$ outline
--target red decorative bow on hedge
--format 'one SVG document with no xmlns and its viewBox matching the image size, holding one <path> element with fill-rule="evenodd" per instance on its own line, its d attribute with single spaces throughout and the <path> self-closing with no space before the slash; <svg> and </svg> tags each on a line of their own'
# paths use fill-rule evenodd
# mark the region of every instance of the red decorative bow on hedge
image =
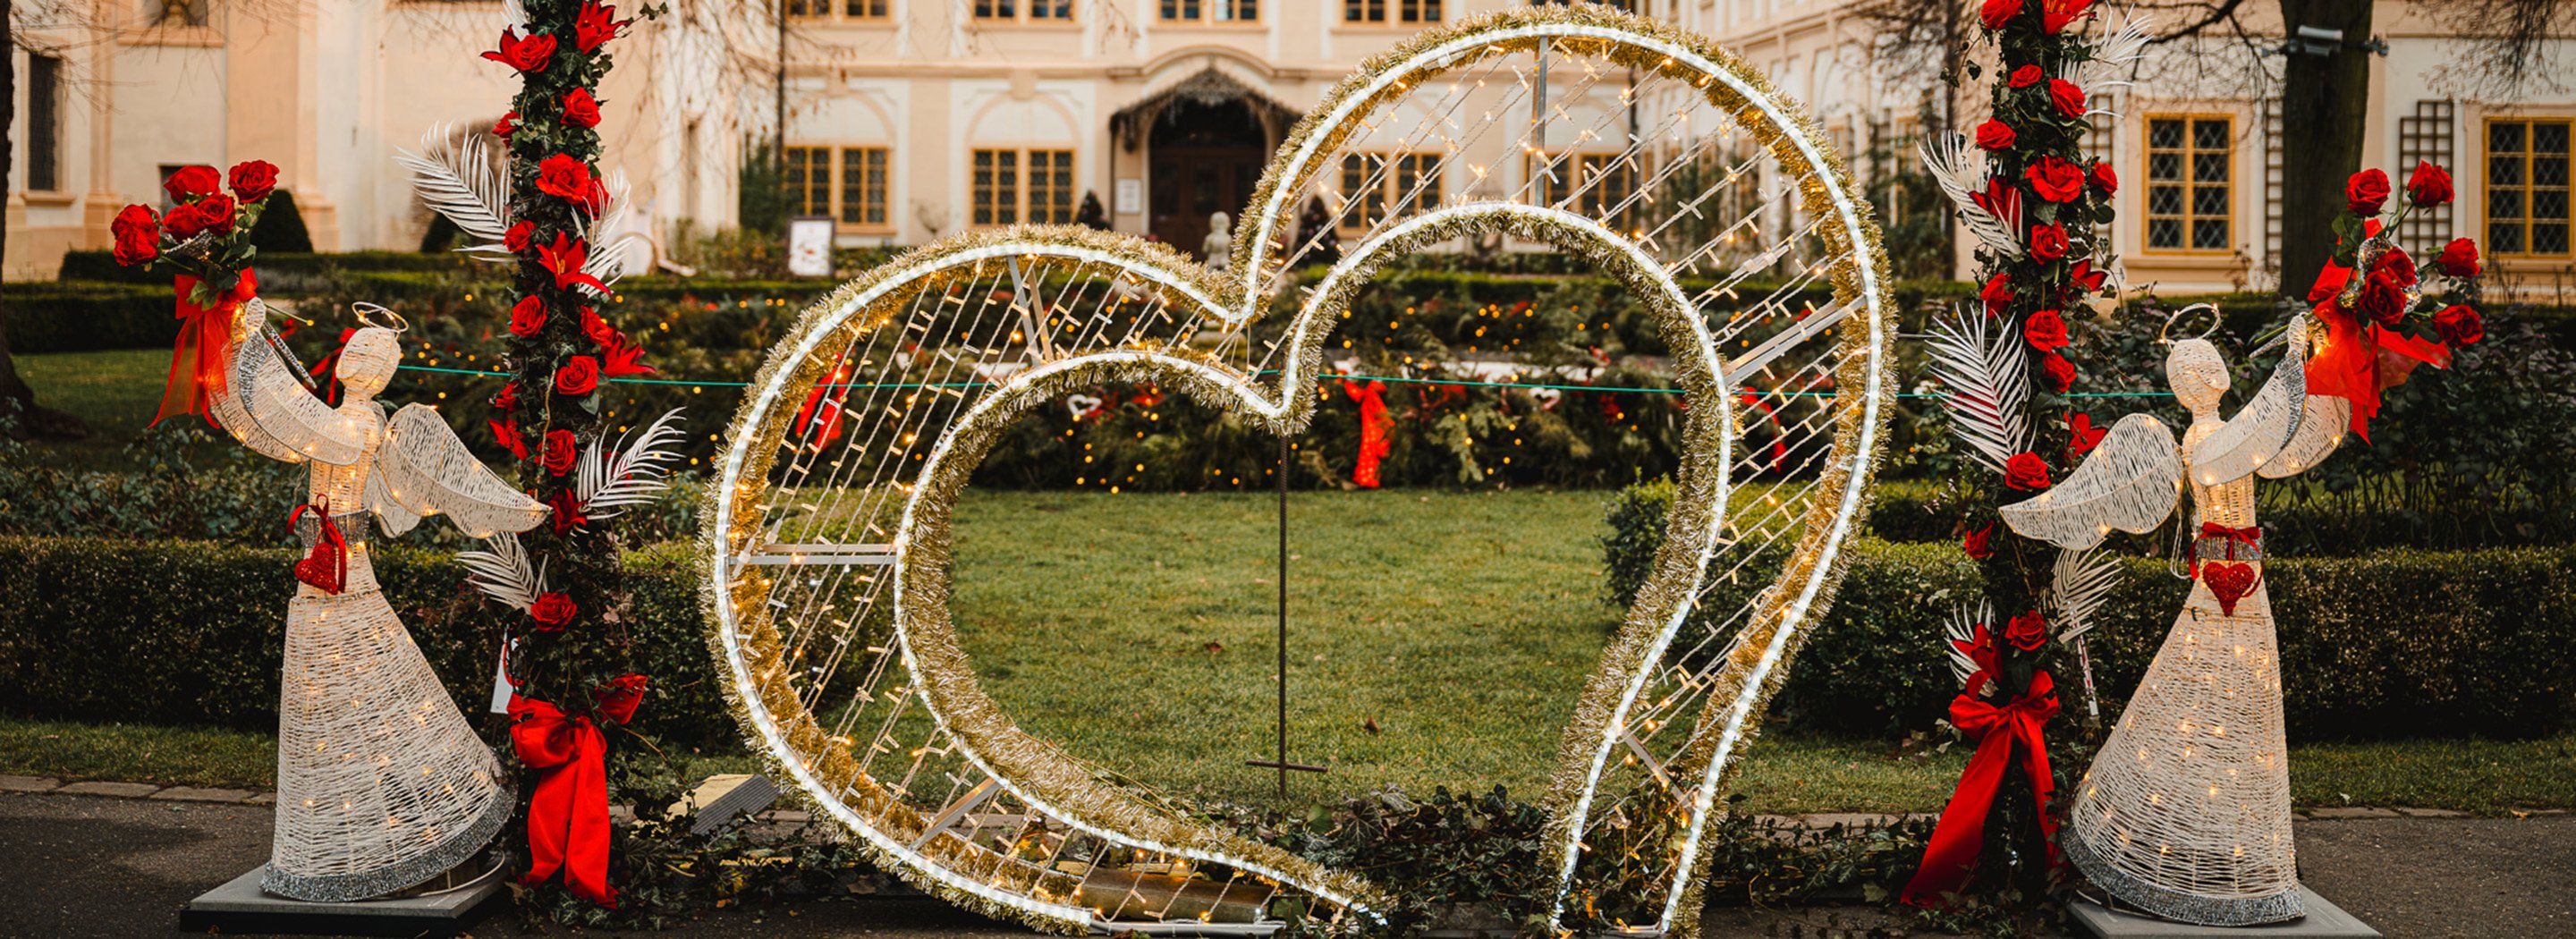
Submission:
<svg viewBox="0 0 2576 939">
<path fill-rule="evenodd" d="M 566 888 L 578 897 L 614 909 L 617 891 L 606 882 L 611 836 L 604 765 L 605 737 L 587 715 L 567 716 L 552 703 L 513 695 L 509 707 L 513 748 L 520 760 L 540 773 L 527 814 L 531 867 L 521 882 L 530 885 L 542 883 L 561 869 Z M 635 711 L 646 683 L 645 676 L 632 674 L 619 678 L 596 695 L 601 714 L 616 724 L 625 724 Z"/>
<path fill-rule="evenodd" d="M 1343 385 L 1346 394 L 1359 403 L 1361 437 L 1353 482 L 1361 488 L 1376 488 L 1380 487 L 1379 464 L 1391 448 L 1386 438 L 1394 423 L 1383 400 L 1385 384 L 1372 380 L 1364 385 L 1354 381 L 1344 380 Z"/>
<path fill-rule="evenodd" d="M 2050 674 L 2037 671 L 2024 694 L 2000 706 L 1977 699 L 1987 677 L 1977 674 L 1950 706 L 1950 719 L 1963 735 L 1979 743 L 1936 827 L 1920 867 L 1899 897 L 1905 904 L 1929 907 L 1940 906 L 1944 895 L 1957 893 L 1976 867 L 1982 847 L 1985 824 L 2003 780 L 2015 761 L 2023 767 L 2035 792 L 2042 833 L 2049 840 L 2050 863 L 2056 863 L 2055 823 L 2046 810 L 2054 791 L 2043 728 L 2060 707 Z"/>
</svg>

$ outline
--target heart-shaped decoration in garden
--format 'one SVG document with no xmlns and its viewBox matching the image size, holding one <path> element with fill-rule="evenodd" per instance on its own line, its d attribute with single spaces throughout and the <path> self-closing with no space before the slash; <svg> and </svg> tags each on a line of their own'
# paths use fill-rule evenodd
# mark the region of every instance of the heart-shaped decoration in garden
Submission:
<svg viewBox="0 0 2576 939">
<path fill-rule="evenodd" d="M 1358 292 L 1387 264 L 1473 236 L 1499 235 L 1514 250 L 1555 249 L 1618 281 L 1656 321 L 1668 370 L 1687 399 L 1676 492 L 1656 564 L 1577 702 L 1544 804 L 1551 820 L 1541 860 L 1557 880 L 1559 924 L 1690 932 L 1717 792 L 1799 642 L 1835 590 L 1843 546 L 1858 525 L 1886 411 L 1891 326 L 1874 226 L 1818 132 L 1758 77 L 1696 37 L 1597 7 L 1507 11 L 1416 37 L 1341 84 L 1286 138 L 1236 232 L 1233 271 L 1213 274 L 1159 243 L 1068 227 L 992 228 L 909 253 L 812 306 L 750 385 L 704 512 L 711 646 L 752 743 L 889 869 L 955 903 L 1057 930 L 1261 931 L 1294 910 L 1321 921 L 1376 918 L 1386 899 L 1371 884 L 1209 823 L 1025 733 L 983 693 L 948 610 L 952 511 L 958 494 L 995 441 L 1047 403 L 1148 384 L 1294 436 L 1314 414 L 1329 340 Z M 850 416 L 844 434 L 823 440 L 793 418 L 820 387 Z M 1767 428 L 1758 455 L 1736 439 L 1750 413 Z M 1322 257 L 1334 262 L 1310 283 L 1288 286 Z"/>
</svg>

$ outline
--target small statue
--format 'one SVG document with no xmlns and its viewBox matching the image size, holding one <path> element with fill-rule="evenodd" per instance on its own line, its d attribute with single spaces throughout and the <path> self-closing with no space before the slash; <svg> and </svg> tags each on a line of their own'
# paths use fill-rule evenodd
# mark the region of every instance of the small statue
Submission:
<svg viewBox="0 0 2576 939">
<path fill-rule="evenodd" d="M 1230 215 L 1222 211 L 1211 213 L 1209 224 L 1209 233 L 1202 241 L 1202 250 L 1205 257 L 1205 266 L 1212 271 L 1222 273 L 1229 269 L 1232 236 Z"/>
<path fill-rule="evenodd" d="M 2340 444 L 2350 407 L 2342 398 L 2306 395 L 2307 320 L 2303 314 L 2288 332 L 2287 352 L 2265 386 L 2232 418 L 2221 421 L 2217 409 L 2231 379 L 2217 347 L 2200 338 L 2175 342 L 2165 365 L 2172 391 L 2194 417 L 2178 446 L 2172 433 L 2151 415 L 2133 414 L 2119 420 L 2088 459 L 2062 483 L 2034 498 L 1999 509 L 2013 531 L 2073 551 L 2089 550 L 2114 529 L 2143 534 L 2172 515 L 2186 484 L 2197 510 L 2189 519 L 2191 593 L 2123 715 L 2075 791 L 2060 847 L 2092 881 L 2128 904 L 2170 920 L 2237 927 L 2303 916 L 2294 858 L 2277 643 L 2263 568 L 2264 541 L 2256 519 L 2255 477 L 2288 478 L 2312 468 Z"/>
<path fill-rule="evenodd" d="M 273 853 L 261 885 L 269 892 L 301 900 L 339 902 L 382 896 L 426 882 L 478 853 L 511 816 L 515 803 L 492 750 L 479 738 L 379 590 L 369 559 L 377 537 L 407 532 L 424 516 L 443 513 L 470 536 L 523 531 L 543 521 L 549 510 L 494 475 L 473 456 L 434 409 L 415 402 L 388 418 L 376 400 L 399 364 L 398 316 L 390 327 L 368 321 L 389 311 L 362 308 L 362 327 L 348 338 L 335 369 L 346 394 L 335 408 L 303 384 L 301 368 L 267 328 L 265 305 L 254 299 L 234 320 L 235 341 L 226 383 L 208 399 L 213 416 L 227 432 L 260 454 L 311 468 L 307 503 L 292 519 L 308 553 L 294 568 L 300 586 L 287 606 Z"/>
</svg>

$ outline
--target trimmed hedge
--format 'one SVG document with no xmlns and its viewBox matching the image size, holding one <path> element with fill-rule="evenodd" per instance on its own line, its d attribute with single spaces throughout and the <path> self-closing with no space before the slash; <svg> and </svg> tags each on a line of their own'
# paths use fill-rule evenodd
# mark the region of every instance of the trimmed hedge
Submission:
<svg viewBox="0 0 2576 939">
<path fill-rule="evenodd" d="M 2553 733 L 2576 716 L 2576 649 L 2576 547 L 2448 552 L 2387 551 L 2347 558 L 2283 557 L 2264 567 L 2274 602 L 2288 732 L 2303 740 L 2408 737 L 2528 737 Z M 1979 594 L 1977 569 L 1952 543 L 1898 544 L 1865 539 L 1858 544 L 1836 602 L 1798 657 L 1772 711 L 1775 718 L 1818 731 L 1878 735 L 1925 729 L 1943 715 L 1957 688 L 1941 646 L 1942 623 L 1955 604 Z M 2168 633 L 2189 588 L 2158 559 L 2138 557 L 2102 610 L 2088 641 L 2106 720 L 2113 719 Z M 1660 540 L 1669 486 L 1627 489 L 1612 503 L 1605 555 L 1611 601 L 1632 597 Z M 2080 678 L 2061 675 L 2069 708 L 2081 708 Z"/>
<path fill-rule="evenodd" d="M 0 712 L 26 717 L 274 728 L 279 696 L 284 620 L 295 550 L 235 547 L 205 542 L 137 542 L 60 538 L 0 538 Z M 693 568 L 675 547 L 628 555 L 635 604 L 622 625 L 633 639 L 637 668 L 654 679 L 634 728 L 669 745 L 690 747 L 740 738 L 724 709 L 702 633 Z M 467 715 L 481 717 L 488 709 L 499 635 L 495 610 L 464 583 L 463 570 L 446 554 L 390 545 L 377 551 L 374 564 L 388 599 Z"/>
<path fill-rule="evenodd" d="M 0 315 L 5 315 L 11 347 L 18 354 L 168 347 L 176 331 L 174 297 L 167 279 L 156 286 L 134 283 L 76 282 L 69 283 L 13 282 L 0 287 Z"/>
<path fill-rule="evenodd" d="M 2284 558 L 2266 568 L 2277 601 L 2288 729 L 2303 740 L 2417 736 L 2525 737 L 2555 732 L 2576 709 L 2576 621 L 2576 548 L 2455 553 L 2391 552 L 2353 559 Z M 0 712 L 26 717 L 270 727 L 275 719 L 284 614 L 295 552 L 203 543 L 0 537 Z M 1975 570 L 1953 547 L 1862 540 L 1852 556 L 1839 598 L 1795 663 L 1774 718 L 1817 731 L 1885 735 L 1930 727 L 1957 689 L 1939 644 L 1945 611 L 1975 589 Z M 678 544 L 628 555 L 635 605 L 625 622 L 641 669 L 655 679 L 636 729 L 675 746 L 726 746 L 740 734 L 722 704 L 698 609 L 695 567 Z M 468 714 L 487 708 L 497 637 L 491 611 L 445 553 L 391 546 L 377 553 L 377 570 L 392 604 Z M 2108 718 L 2160 645 L 2187 588 L 2154 560 L 2140 559 L 2106 605 L 2091 644 Z M 1615 509 L 1610 568 L 1616 586 L 1660 538 L 1661 505 L 1624 496 Z M 2068 705 L 2082 706 L 2069 675 Z"/>
</svg>

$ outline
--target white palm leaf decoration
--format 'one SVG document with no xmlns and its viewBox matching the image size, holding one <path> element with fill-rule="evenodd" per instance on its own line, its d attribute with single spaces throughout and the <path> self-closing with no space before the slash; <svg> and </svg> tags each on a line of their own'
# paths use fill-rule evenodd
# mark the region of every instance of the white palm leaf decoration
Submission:
<svg viewBox="0 0 2576 939">
<path fill-rule="evenodd" d="M 2120 581 L 2123 568 L 2118 558 L 2097 548 L 2081 550 L 2062 549 L 2054 565 L 2049 599 L 2061 642 L 2072 642 L 2094 627 L 2093 615 Z"/>
<path fill-rule="evenodd" d="M 642 238 L 635 232 L 621 232 L 620 228 L 627 213 L 631 186 L 623 170 L 619 167 L 606 174 L 603 185 L 608 194 L 607 204 L 600 214 L 586 225 L 590 250 L 584 265 L 584 271 L 607 285 L 616 283 L 624 274 L 628 246 Z"/>
<path fill-rule="evenodd" d="M 1992 608 L 1989 602 L 1981 599 L 1972 607 L 1964 601 L 1955 607 L 1946 628 L 1943 646 L 1957 682 L 1964 684 L 1979 667 L 1972 657 L 1962 650 L 1962 646 L 1973 645 L 1977 625 L 1992 623 Z"/>
<path fill-rule="evenodd" d="M 545 590 L 543 572 L 532 568 L 527 554 L 515 533 L 504 532 L 484 541 L 490 550 L 458 551 L 457 560 L 469 573 L 468 582 L 492 599 L 512 609 L 528 609 Z"/>
<path fill-rule="evenodd" d="M 513 31 L 524 36 L 529 18 L 522 0 L 503 0 L 501 7 L 505 23 Z"/>
<path fill-rule="evenodd" d="M 2119 87 L 2131 84 L 2124 81 L 2096 81 L 2092 73 L 2096 69 L 2129 65 L 2141 59 L 2155 35 L 2154 19 L 2145 17 L 2132 17 L 2110 31 L 2096 44 L 2088 61 L 2076 64 L 2071 70 L 2070 81 L 2085 89 Z"/>
<path fill-rule="evenodd" d="M 1942 403 L 1954 419 L 1958 435 L 1971 447 L 1977 460 L 2000 474 L 2011 456 L 2028 451 L 2032 443 L 2024 413 L 2029 383 L 2023 342 L 2008 328 L 1995 328 L 1998 321 L 1968 307 L 1955 307 L 1933 319 L 1927 337 L 1932 375 L 1950 389 Z"/>
<path fill-rule="evenodd" d="M 502 241 L 509 226 L 508 180 L 492 159 L 489 139 L 480 133 L 468 133 L 462 141 L 451 140 L 450 124 L 434 125 L 423 137 L 420 153 L 397 150 L 397 162 L 412 171 L 414 187 L 423 201 L 467 234 L 490 244 L 467 249 L 478 251 L 497 246 Z"/>
<path fill-rule="evenodd" d="M 681 456 L 675 446 L 683 436 L 677 425 L 682 409 L 672 409 L 635 435 L 621 435 L 612 446 L 606 437 L 594 442 L 584 453 L 575 482 L 575 494 L 587 518 L 608 518 L 616 513 L 594 514 L 595 510 L 650 503 L 670 485 L 669 473 Z"/>
<path fill-rule="evenodd" d="M 1946 196 L 1952 201 L 1959 217 L 1983 244 L 2008 258 L 2020 256 L 2024 250 L 2017 233 L 2020 229 L 2020 218 L 2000 218 L 1977 203 L 1974 198 L 1986 176 L 1983 156 L 1972 152 L 1967 136 L 1954 131 L 1928 135 L 1919 146 L 1925 170 L 1933 176 Z"/>
</svg>

